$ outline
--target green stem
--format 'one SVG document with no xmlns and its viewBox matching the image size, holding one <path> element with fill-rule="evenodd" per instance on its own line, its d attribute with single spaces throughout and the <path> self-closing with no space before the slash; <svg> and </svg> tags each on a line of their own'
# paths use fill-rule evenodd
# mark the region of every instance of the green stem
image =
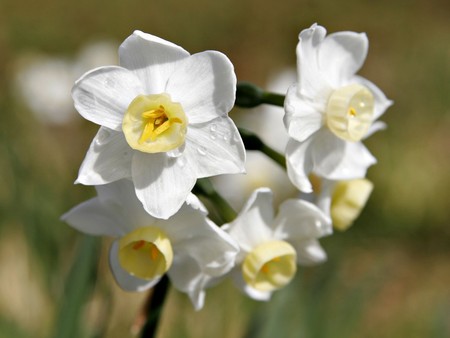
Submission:
<svg viewBox="0 0 450 338">
<path fill-rule="evenodd" d="M 285 96 L 280 94 L 273 93 L 267 92 L 255 85 L 251 83 L 245 82 L 239 82 L 237 85 L 235 105 L 240 107 L 247 108 L 252 108 L 262 104 L 269 104 L 281 107 L 285 106 L 284 105 Z"/>
<path fill-rule="evenodd" d="M 281 107 L 284 107 L 285 95 L 278 94 L 269 92 L 264 92 L 262 99 L 262 103 L 269 104 Z"/>
<path fill-rule="evenodd" d="M 152 338 L 156 336 L 158 325 L 162 312 L 164 303 L 169 287 L 169 281 L 167 275 L 164 275 L 160 281 L 156 285 L 153 290 L 147 306 L 147 320 L 142 330 L 141 334 L 141 338 Z"/>
<path fill-rule="evenodd" d="M 202 195 L 208 198 L 213 204 L 222 219 L 223 223 L 228 223 L 232 221 L 236 218 L 237 214 L 234 210 L 229 204 L 214 188 L 212 184 L 208 178 L 198 179 L 193 192 L 197 194 Z"/>
<path fill-rule="evenodd" d="M 275 150 L 265 144 L 257 135 L 252 132 L 248 130 L 243 128 L 239 128 L 239 131 L 243 140 L 246 150 L 256 150 L 260 151 L 273 160 L 283 168 L 286 169 L 286 161 L 284 156 Z"/>
</svg>

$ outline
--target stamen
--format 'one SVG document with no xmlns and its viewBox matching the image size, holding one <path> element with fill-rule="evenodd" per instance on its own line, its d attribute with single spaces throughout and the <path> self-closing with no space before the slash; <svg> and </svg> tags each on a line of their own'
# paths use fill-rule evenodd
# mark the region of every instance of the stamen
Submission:
<svg viewBox="0 0 450 338">
<path fill-rule="evenodd" d="M 145 245 L 145 241 L 143 240 L 141 240 L 137 242 L 131 247 L 135 250 L 138 250 L 144 246 Z"/>
<path fill-rule="evenodd" d="M 150 153 L 165 152 L 179 147 L 184 141 L 187 128 L 187 117 L 179 103 L 171 101 L 170 96 L 164 93 L 160 94 L 146 96 L 142 95 L 137 96 L 130 104 L 124 117 L 122 124 L 122 128 L 126 139 L 129 145 L 134 149 L 144 152 Z"/>
<path fill-rule="evenodd" d="M 150 256 L 152 260 L 156 260 L 157 259 L 159 255 L 159 251 L 156 247 L 156 246 L 153 245 L 151 248 L 150 252 Z"/>
</svg>

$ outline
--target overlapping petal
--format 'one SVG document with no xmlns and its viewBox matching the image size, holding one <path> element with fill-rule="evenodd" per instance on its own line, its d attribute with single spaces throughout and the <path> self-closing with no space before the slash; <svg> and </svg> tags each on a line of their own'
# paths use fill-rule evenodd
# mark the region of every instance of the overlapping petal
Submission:
<svg viewBox="0 0 450 338">
<path fill-rule="evenodd" d="M 318 238 L 332 233 L 331 221 L 318 207 L 311 203 L 304 200 L 296 199 L 285 200 L 280 206 L 278 214 L 273 224 L 275 232 L 275 237 L 281 239 L 288 239 L 292 241 L 295 241 L 312 238 Z"/>
<path fill-rule="evenodd" d="M 305 141 L 310 136 L 321 128 L 323 124 L 323 117 L 320 111 L 324 109 L 320 105 L 301 97 L 298 93 L 297 84 L 293 84 L 288 90 L 284 105 L 286 113 L 284 117 L 284 122 L 288 132 L 289 136 L 300 142 Z"/>
<path fill-rule="evenodd" d="M 245 149 L 240 135 L 235 125 L 231 119 L 227 117 L 219 117 L 207 123 L 198 124 L 190 126 L 186 138 L 186 146 L 184 156 L 193 160 L 189 162 L 197 178 L 209 177 L 215 175 L 241 173 L 245 171 L 244 165 L 245 161 Z"/>
<path fill-rule="evenodd" d="M 296 250 L 297 254 L 297 260 L 298 264 L 305 265 L 314 265 L 326 261 L 327 257 L 326 253 L 321 246 L 317 239 L 303 239 L 301 240 L 293 241 L 291 242 Z"/>
<path fill-rule="evenodd" d="M 298 142 L 292 139 L 288 142 L 286 149 L 286 159 L 287 173 L 291 181 L 299 190 L 303 192 L 308 193 L 312 192 L 312 187 L 311 183 L 308 178 L 308 176 L 311 172 L 313 168 L 313 165 L 311 153 L 311 146 L 312 138 L 310 138 L 301 143 Z"/>
<path fill-rule="evenodd" d="M 196 182 L 196 177 L 187 160 L 182 155 L 178 157 L 171 157 L 164 153 L 156 153 L 149 156 L 145 153 L 135 152 L 132 161 L 132 178 L 137 196 L 142 203 L 145 210 L 155 217 L 164 219 L 168 218 L 180 209 Z"/>
<path fill-rule="evenodd" d="M 118 218 L 107 208 L 103 204 L 97 196 L 76 206 L 62 216 L 61 219 L 69 224 L 74 228 L 82 232 L 90 235 L 107 236 L 113 236 L 115 237 L 123 235 L 123 231 Z"/>
<path fill-rule="evenodd" d="M 130 232 L 138 228 L 153 224 L 158 220 L 147 213 L 138 199 L 134 190 L 133 182 L 129 179 L 123 179 L 110 184 L 96 186 L 99 199 L 103 205 L 108 206 L 111 213 L 115 214 L 119 224 L 123 230 L 123 234 Z"/>
<path fill-rule="evenodd" d="M 362 66 L 366 58 L 368 49 L 368 40 L 365 33 L 358 33 L 348 31 L 344 32 L 339 32 L 328 35 L 321 43 L 317 53 L 319 68 L 334 89 L 341 86 L 357 72 Z"/>
<path fill-rule="evenodd" d="M 236 77 L 233 66 L 227 57 L 220 52 L 212 51 L 206 51 L 191 56 L 178 63 L 172 75 L 168 80 L 165 91 L 170 94 L 173 101 L 181 103 L 189 119 L 189 124 L 203 123 L 219 117 L 227 116 L 228 112 L 232 109 L 235 99 Z"/>
<path fill-rule="evenodd" d="M 168 272 L 171 281 L 175 288 L 182 292 L 187 293 L 196 311 L 200 310 L 204 306 L 205 294 L 204 288 L 210 278 L 204 274 L 197 261 L 193 258 L 189 256 L 177 255 L 172 263 L 172 267 Z"/>
<path fill-rule="evenodd" d="M 332 89 L 325 76 L 320 70 L 317 58 L 317 49 L 324 39 L 327 31 L 321 26 L 314 24 L 311 28 L 303 30 L 299 36 L 299 42 L 296 49 L 297 58 L 298 86 L 298 92 L 304 96 L 315 100 L 318 96 L 327 98 Z"/>
<path fill-rule="evenodd" d="M 164 92 L 168 79 L 172 74 L 179 61 L 189 57 L 189 53 L 181 47 L 155 36 L 139 31 L 135 31 L 132 35 L 127 38 L 121 45 L 119 49 L 119 57 L 121 66 L 134 72 L 141 81 L 144 87 L 144 92 L 140 94 L 158 94 Z"/>
<path fill-rule="evenodd" d="M 124 68 L 113 66 L 108 66 L 95 69 L 83 75 L 75 84 L 72 90 L 72 95 L 76 109 L 86 119 L 99 125 L 118 131 L 122 129 L 122 121 L 124 114 L 132 100 L 139 94 L 143 94 L 144 90 L 140 80 L 130 71 Z"/>
<path fill-rule="evenodd" d="M 250 197 L 236 219 L 226 227 L 228 233 L 238 242 L 242 251 L 240 255 L 248 253 L 255 246 L 272 238 L 272 230 L 270 226 L 274 218 L 273 211 L 273 198 L 271 190 L 267 188 L 261 188 L 256 190 Z"/>
<path fill-rule="evenodd" d="M 130 148 L 124 137 L 123 133 L 112 130 L 105 127 L 101 127 L 92 142 L 79 171 L 78 177 L 76 183 L 88 185 L 100 185 L 116 181 L 125 177 L 131 177 L 131 163 L 134 150 Z"/>
</svg>

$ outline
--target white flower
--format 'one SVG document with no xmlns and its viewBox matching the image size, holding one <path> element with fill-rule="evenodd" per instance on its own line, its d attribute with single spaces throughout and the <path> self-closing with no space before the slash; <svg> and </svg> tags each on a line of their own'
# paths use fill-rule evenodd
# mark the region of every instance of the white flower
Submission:
<svg viewBox="0 0 450 338">
<path fill-rule="evenodd" d="M 198 178 L 229 173 L 239 173 L 244 171 L 245 152 L 241 138 L 234 124 L 227 114 L 234 105 L 236 85 L 236 79 L 232 65 L 228 58 L 219 52 L 209 51 L 191 55 L 181 47 L 151 35 L 136 31 L 124 41 L 119 49 L 120 67 L 114 66 L 97 68 L 86 74 L 76 82 L 72 94 L 78 112 L 87 119 L 102 126 L 92 143 L 80 170 L 77 182 L 89 185 L 105 184 L 124 178 L 132 178 L 137 196 L 147 211 L 155 217 L 167 218 L 174 214 L 182 205 Z"/>
<path fill-rule="evenodd" d="M 359 216 L 367 202 L 373 189 L 373 183 L 366 178 L 338 181 L 329 180 L 317 177 L 313 175 L 311 178 L 314 192 L 313 198 L 317 206 L 326 214 L 331 218 L 334 228 L 341 231 L 347 230 Z"/>
<path fill-rule="evenodd" d="M 253 193 L 236 219 L 223 227 L 239 245 L 241 251 L 236 257 L 236 266 L 231 273 L 236 285 L 252 298 L 259 300 L 268 300 L 272 292 L 285 286 L 295 276 L 297 265 L 309 265 L 318 263 L 326 260 L 326 254 L 321 247 L 317 239 L 332 232 L 331 223 L 328 217 L 324 214 L 313 204 L 299 199 L 293 199 L 287 200 L 280 205 L 278 215 L 274 217 L 271 189 L 265 188 L 260 188 Z"/>
<path fill-rule="evenodd" d="M 355 75 L 365 60 L 368 48 L 368 41 L 366 35 L 353 32 L 339 32 L 326 36 L 326 29 L 315 24 L 311 28 L 304 30 L 300 33 L 297 51 L 298 82 L 289 88 L 285 102 L 285 125 L 291 138 L 286 149 L 288 175 L 292 181 L 301 191 L 312 192 L 312 186 L 307 176 L 312 172 L 318 176 L 334 180 L 340 180 L 364 177 L 368 167 L 377 161 L 360 141 L 386 126 L 381 122 L 375 122 L 392 103 L 374 84 L 363 78 Z"/>
<path fill-rule="evenodd" d="M 232 239 L 206 217 L 206 210 L 199 200 L 193 194 L 189 195 L 186 202 L 177 213 L 167 220 L 154 218 L 145 211 L 134 193 L 132 182 L 127 179 L 96 187 L 99 196 L 78 205 L 64 215 L 62 219 L 78 230 L 91 235 L 101 235 L 117 237 L 110 248 L 110 266 L 117 283 L 124 289 L 130 291 L 143 291 L 153 286 L 167 273 L 173 285 L 179 290 L 188 294 L 196 309 L 202 308 L 205 294 L 204 287 L 211 278 L 223 275 L 232 268 L 238 248 Z"/>
</svg>

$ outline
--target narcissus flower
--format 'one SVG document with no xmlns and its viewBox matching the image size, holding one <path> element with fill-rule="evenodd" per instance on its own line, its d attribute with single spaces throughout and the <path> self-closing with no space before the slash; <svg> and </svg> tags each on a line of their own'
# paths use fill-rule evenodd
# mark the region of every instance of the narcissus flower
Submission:
<svg viewBox="0 0 450 338">
<path fill-rule="evenodd" d="M 72 92 L 76 108 L 83 117 L 101 126 L 92 143 L 80 170 L 77 182 L 88 185 L 98 185 L 113 182 L 123 178 L 132 178 L 137 196 L 149 213 L 158 218 L 168 218 L 181 207 L 198 178 L 230 173 L 244 172 L 245 150 L 240 136 L 228 113 L 234 105 L 236 85 L 236 78 L 233 67 L 228 58 L 219 52 L 209 51 L 191 55 L 181 47 L 154 36 L 137 31 L 124 41 L 119 49 L 120 66 L 101 67 L 88 72 L 77 81 Z"/>
<path fill-rule="evenodd" d="M 312 187 L 307 175 L 311 173 L 331 180 L 344 180 L 364 177 L 368 167 L 377 161 L 360 141 L 384 127 L 384 123 L 376 121 L 392 103 L 375 84 L 355 74 L 364 62 L 368 49 L 368 40 L 366 35 L 353 32 L 339 32 L 326 36 L 326 29 L 315 24 L 311 28 L 304 30 L 300 33 L 297 49 L 297 59 L 298 81 L 288 89 L 285 102 L 285 125 L 291 138 L 287 146 L 286 153 L 288 174 L 294 184 L 303 192 L 312 192 Z"/>
<path fill-rule="evenodd" d="M 326 261 L 326 256 L 317 239 L 331 233 L 331 220 L 312 203 L 297 199 L 287 200 L 280 205 L 278 215 L 274 218 L 271 189 L 265 188 L 260 188 L 253 193 L 236 219 L 223 227 L 240 246 L 240 252 L 236 257 L 236 266 L 231 273 L 236 285 L 252 298 L 259 300 L 268 300 L 272 292 L 281 288 L 290 282 L 295 275 L 298 265 L 310 265 Z"/>
<path fill-rule="evenodd" d="M 111 270 L 119 286 L 128 291 L 143 291 L 154 286 L 166 272 L 175 288 L 188 294 L 196 309 L 202 308 L 205 294 L 204 288 L 210 279 L 225 274 L 233 267 L 235 257 L 239 249 L 231 237 L 209 220 L 205 208 L 193 194 L 189 195 L 186 202 L 177 213 L 167 220 L 154 218 L 145 211 L 135 194 L 132 182 L 125 179 L 107 185 L 97 186 L 98 197 L 93 198 L 77 206 L 64 215 L 62 219 L 78 230 L 91 235 L 113 236 L 117 238 L 112 244 L 109 257 Z"/>
<path fill-rule="evenodd" d="M 331 218 L 334 228 L 341 231 L 347 230 L 359 216 L 366 204 L 370 196 L 373 189 L 373 183 L 366 178 L 338 181 L 334 181 L 313 177 L 312 179 L 314 192 L 313 192 L 315 204 Z"/>
</svg>

